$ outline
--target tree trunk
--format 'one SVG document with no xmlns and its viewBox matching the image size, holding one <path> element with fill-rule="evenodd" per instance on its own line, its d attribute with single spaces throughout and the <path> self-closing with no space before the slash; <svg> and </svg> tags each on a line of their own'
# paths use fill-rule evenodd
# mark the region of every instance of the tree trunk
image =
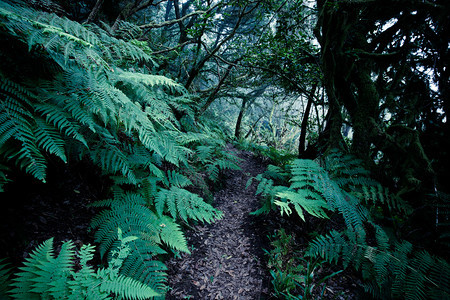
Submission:
<svg viewBox="0 0 450 300">
<path fill-rule="evenodd" d="M 317 84 L 315 84 L 311 89 L 310 94 L 309 92 L 307 106 L 306 106 L 301 126 L 301 133 L 299 139 L 299 149 L 298 147 L 299 155 L 299 159 L 300 157 L 301 159 L 305 152 L 306 140 L 306 134 L 308 122 L 309 117 L 312 104 L 314 100 L 314 97 L 317 86 Z"/>
<path fill-rule="evenodd" d="M 96 18 L 104 1 L 105 0 L 98 0 L 95 5 L 88 17 L 85 23 L 92 23 Z"/>
<path fill-rule="evenodd" d="M 366 161 L 370 160 L 370 148 L 374 135 L 374 128 L 369 124 L 372 124 L 372 120 L 376 120 L 377 116 L 377 111 L 379 104 L 379 97 L 374 83 L 370 76 L 370 69 L 366 66 L 361 65 L 363 64 L 358 64 L 358 72 L 354 79 L 358 94 L 358 105 L 355 110 L 350 111 L 354 133 L 352 142 L 351 151 L 353 153 L 357 156 Z"/>
<path fill-rule="evenodd" d="M 238 140 L 240 137 L 240 133 L 241 125 L 243 117 L 248 99 L 249 98 L 245 97 L 242 100 L 242 104 L 240 110 L 236 123 L 235 130 L 235 136 Z"/>
<path fill-rule="evenodd" d="M 233 64 L 229 64 L 225 72 L 222 76 L 219 82 L 214 90 L 208 97 L 206 101 L 200 109 L 198 115 L 202 115 L 213 102 L 215 99 L 215 97 L 224 83 L 231 71 L 234 66 Z M 232 63 L 236 63 L 236 62 L 241 59 L 237 59 L 239 60 L 236 60 Z"/>
</svg>

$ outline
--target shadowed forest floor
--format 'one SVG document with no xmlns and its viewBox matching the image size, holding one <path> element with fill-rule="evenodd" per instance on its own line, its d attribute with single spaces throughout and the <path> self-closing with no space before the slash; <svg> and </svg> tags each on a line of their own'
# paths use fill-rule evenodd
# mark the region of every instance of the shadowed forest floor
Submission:
<svg viewBox="0 0 450 300">
<path fill-rule="evenodd" d="M 266 299 L 269 295 L 269 274 L 265 266 L 263 250 L 264 244 L 265 229 L 261 227 L 256 217 L 248 215 L 259 208 L 259 201 L 255 195 L 256 187 L 255 183 L 246 189 L 246 184 L 249 178 L 265 171 L 265 164 L 256 158 L 250 153 L 238 152 L 234 149 L 229 149 L 242 159 L 240 165 L 243 170 L 229 171 L 226 175 L 225 188 L 216 193 L 214 199 L 214 206 L 224 213 L 224 218 L 210 225 L 198 225 L 187 233 L 188 244 L 194 246 L 190 254 L 184 254 L 168 262 L 169 272 L 169 285 L 174 288 L 169 291 L 167 299 L 223 299 Z"/>
</svg>

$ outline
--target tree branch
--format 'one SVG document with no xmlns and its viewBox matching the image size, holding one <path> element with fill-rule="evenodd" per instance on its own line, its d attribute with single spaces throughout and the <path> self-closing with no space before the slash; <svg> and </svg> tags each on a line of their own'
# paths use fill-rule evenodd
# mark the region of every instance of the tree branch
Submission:
<svg viewBox="0 0 450 300">
<path fill-rule="evenodd" d="M 185 20 L 190 17 L 195 16 L 193 15 L 207 14 L 217 7 L 221 3 L 217 3 L 207 10 L 206 11 L 202 10 L 195 11 L 188 14 L 177 19 L 170 20 L 160 23 L 150 23 L 138 26 L 142 29 L 147 29 L 160 28 L 165 26 L 169 26 Z"/>
<path fill-rule="evenodd" d="M 228 66 L 225 72 L 217 85 L 214 90 L 208 97 L 208 98 L 200 109 L 198 114 L 201 115 L 202 115 L 211 104 L 214 100 L 221 87 L 230 73 L 232 69 L 236 62 L 243 58 L 238 58 L 240 59 L 235 60 L 235 62 L 231 64 L 231 62 Z"/>
<path fill-rule="evenodd" d="M 196 41 L 193 39 L 189 39 L 191 40 L 186 41 L 171 48 L 168 48 L 164 50 L 156 51 L 151 53 L 151 55 L 156 55 L 168 52 L 173 51 L 181 47 L 183 47 L 187 45 L 188 44 L 193 43 Z"/>
<path fill-rule="evenodd" d="M 97 16 L 104 1 L 105 0 L 98 0 L 95 5 L 88 17 L 86 21 L 84 22 L 88 24 L 94 21 Z"/>
<path fill-rule="evenodd" d="M 222 46 L 224 44 L 232 38 L 235 34 L 240 25 L 244 15 L 246 14 L 245 12 L 246 6 L 245 6 L 242 13 L 240 14 L 238 19 L 230 34 L 227 36 L 218 44 L 216 46 L 212 51 L 207 51 L 208 53 L 198 64 L 191 69 L 188 79 L 185 85 L 186 88 L 188 89 L 197 75 L 205 64 Z"/>
</svg>

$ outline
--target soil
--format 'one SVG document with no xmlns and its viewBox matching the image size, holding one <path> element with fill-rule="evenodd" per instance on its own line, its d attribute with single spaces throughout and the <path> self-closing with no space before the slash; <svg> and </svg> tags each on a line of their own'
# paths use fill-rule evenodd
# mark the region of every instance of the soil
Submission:
<svg viewBox="0 0 450 300">
<path fill-rule="evenodd" d="M 272 291 L 271 276 L 267 266 L 267 257 L 263 249 L 270 249 L 268 236 L 273 234 L 279 228 L 285 228 L 287 233 L 293 235 L 298 244 L 305 245 L 312 238 L 308 235 L 321 221 L 314 219 L 305 223 L 297 217 L 281 217 L 278 211 L 267 215 L 255 216 L 248 214 L 260 208 L 260 201 L 255 194 L 257 183 L 255 182 L 246 189 L 246 184 L 249 178 L 264 172 L 267 166 L 267 161 L 248 152 L 229 147 L 229 151 L 235 153 L 241 160 L 241 170 L 226 171 L 222 184 L 223 188 L 214 194 L 214 206 L 224 213 L 223 219 L 211 224 L 199 224 L 191 226 L 186 232 L 188 244 L 191 248 L 191 254 L 178 253 L 166 262 L 168 269 L 168 283 L 170 287 L 166 299 L 276 299 Z M 72 166 L 60 165 L 50 166 L 48 174 L 48 184 L 39 183 L 28 177 L 15 179 L 5 192 L 0 194 L 3 208 L 0 212 L 0 258 L 8 257 L 13 265 L 18 266 L 36 246 L 53 236 L 56 253 L 62 242 L 71 239 L 78 247 L 84 244 L 93 243 L 93 233 L 87 231 L 90 221 L 97 211 L 87 205 L 94 201 L 105 198 L 109 185 L 93 165 L 83 162 Z M 328 280 L 323 299 L 360 299 L 359 281 L 353 273 L 346 271 Z M 338 270 L 338 267 L 324 265 L 316 271 L 319 279 Z M 101 261 L 96 256 L 93 263 L 97 264 Z"/>
<path fill-rule="evenodd" d="M 190 255 L 184 254 L 167 262 L 169 270 L 169 286 L 173 288 L 167 293 L 167 299 L 264 299 L 269 297 L 269 274 L 265 266 L 263 248 L 267 246 L 264 238 L 266 231 L 249 213 L 259 208 L 259 201 L 255 195 L 256 187 L 255 183 L 246 190 L 246 183 L 249 178 L 265 171 L 265 164 L 253 157 L 251 153 L 238 152 L 234 149 L 229 149 L 242 159 L 241 166 L 242 170 L 235 170 L 227 172 L 226 177 L 225 188 L 216 193 L 214 199 L 214 206 L 224 213 L 223 219 L 209 225 L 197 225 L 191 230 L 187 232 L 188 243 L 193 247 Z"/>
</svg>

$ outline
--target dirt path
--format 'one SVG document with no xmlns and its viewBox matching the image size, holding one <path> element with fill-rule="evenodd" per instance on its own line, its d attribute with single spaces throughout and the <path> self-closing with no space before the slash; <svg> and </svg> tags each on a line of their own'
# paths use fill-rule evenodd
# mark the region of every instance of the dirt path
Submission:
<svg viewBox="0 0 450 300">
<path fill-rule="evenodd" d="M 259 202 L 255 196 L 255 183 L 246 190 L 245 186 L 249 178 L 265 171 L 265 165 L 250 153 L 229 149 L 242 159 L 241 165 L 242 170 L 228 172 L 224 189 L 215 194 L 215 206 L 224 213 L 224 218 L 210 225 L 199 225 L 193 230 L 187 233 L 188 243 L 194 247 L 191 255 L 183 255 L 168 262 L 169 284 L 172 288 L 167 295 L 166 299 L 266 299 L 268 294 L 269 275 L 264 267 L 263 253 L 262 249 L 265 232 L 254 217 L 248 214 L 259 207 Z"/>
</svg>

